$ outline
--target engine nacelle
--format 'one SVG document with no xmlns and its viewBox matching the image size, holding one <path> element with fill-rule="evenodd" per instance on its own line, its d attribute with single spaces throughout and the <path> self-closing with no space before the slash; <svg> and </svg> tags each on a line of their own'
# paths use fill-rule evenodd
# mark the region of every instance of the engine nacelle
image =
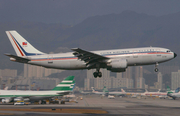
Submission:
<svg viewBox="0 0 180 116">
<path fill-rule="evenodd" d="M 31 100 L 29 98 L 25 98 L 17 97 L 18 98 L 14 98 L 15 103 L 17 101 L 26 101 L 26 102 Z"/>
<path fill-rule="evenodd" d="M 113 72 L 122 72 L 126 71 L 127 65 L 127 60 L 125 59 L 114 59 L 112 60 L 111 60 L 110 64 L 109 64 L 107 69 Z"/>
<path fill-rule="evenodd" d="M 14 98 L 15 103 L 17 101 L 22 101 L 22 99 L 20 98 Z"/>
<path fill-rule="evenodd" d="M 2 99 L 2 103 L 7 103 L 11 102 L 12 99 L 6 98 L 7 99 Z"/>
</svg>

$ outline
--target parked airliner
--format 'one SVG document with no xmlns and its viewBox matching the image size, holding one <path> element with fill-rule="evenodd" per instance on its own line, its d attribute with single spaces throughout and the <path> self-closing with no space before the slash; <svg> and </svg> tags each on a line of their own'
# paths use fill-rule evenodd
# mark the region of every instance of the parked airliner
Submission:
<svg viewBox="0 0 180 116">
<path fill-rule="evenodd" d="M 93 74 L 95 78 L 98 77 L 102 77 L 102 73 L 100 72 L 100 68 L 105 68 L 113 72 L 124 72 L 128 66 L 147 65 L 154 64 L 155 66 L 155 70 L 157 73 L 158 69 L 157 67 L 159 63 L 160 63 L 168 61 L 176 57 L 176 53 L 173 52 L 168 49 L 159 47 L 145 47 L 141 48 L 119 49 L 109 50 L 93 51 L 89 51 L 83 50 L 79 48 L 73 48 L 72 50 L 73 52 L 64 53 L 52 54 L 47 54 L 40 51 L 35 48 L 26 40 L 19 34 L 15 31 L 6 31 L 6 33 L 17 55 L 8 54 L 4 54 L 8 56 L 9 56 L 11 61 L 41 66 L 48 68 L 52 68 L 68 70 L 90 69 L 96 69 L 96 70 Z"/>
<path fill-rule="evenodd" d="M 73 89 L 75 85 L 75 83 L 74 76 L 68 76 L 68 77 L 64 79 L 64 80 L 51 90 L 49 91 L 30 91 L 14 90 L 0 90 L 0 101 L 1 99 L 3 103 L 8 103 L 12 101 L 14 102 L 15 101 L 36 101 L 52 98 L 57 96 L 61 96 L 66 95 L 70 93 L 72 93 Z"/>
</svg>

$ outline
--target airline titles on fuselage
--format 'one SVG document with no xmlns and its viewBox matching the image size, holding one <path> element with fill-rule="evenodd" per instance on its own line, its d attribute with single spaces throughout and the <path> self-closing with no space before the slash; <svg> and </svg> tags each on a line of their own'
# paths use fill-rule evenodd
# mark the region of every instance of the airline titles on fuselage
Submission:
<svg viewBox="0 0 180 116">
<path fill-rule="evenodd" d="M 116 51 L 110 52 L 112 51 L 106 52 L 101 52 L 100 55 L 114 54 L 118 54 L 125 53 L 125 54 L 130 53 L 136 53 L 149 52 L 158 52 L 161 50 L 159 49 L 141 49 L 139 50 L 135 49 L 131 51 L 127 50 L 123 51 Z M 171 51 L 166 51 L 169 52 Z"/>
</svg>

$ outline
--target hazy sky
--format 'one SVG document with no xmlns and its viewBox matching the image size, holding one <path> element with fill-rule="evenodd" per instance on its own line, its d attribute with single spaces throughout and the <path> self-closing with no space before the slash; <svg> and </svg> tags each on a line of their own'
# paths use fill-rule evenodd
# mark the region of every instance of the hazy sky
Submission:
<svg viewBox="0 0 180 116">
<path fill-rule="evenodd" d="M 0 0 L 0 21 L 21 21 L 21 20 L 51 23 L 75 24 L 82 21 L 86 18 L 91 16 L 108 14 L 115 13 L 120 13 L 125 10 L 131 10 L 140 13 L 145 13 L 151 15 L 156 15 L 156 16 L 168 14 L 173 13 L 180 12 L 180 0 Z"/>
</svg>

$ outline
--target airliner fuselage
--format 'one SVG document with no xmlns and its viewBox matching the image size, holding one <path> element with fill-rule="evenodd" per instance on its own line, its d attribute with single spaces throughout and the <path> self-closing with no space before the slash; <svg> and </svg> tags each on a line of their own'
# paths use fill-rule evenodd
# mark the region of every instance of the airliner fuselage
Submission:
<svg viewBox="0 0 180 116">
<path fill-rule="evenodd" d="M 145 48 L 140 48 L 122 49 L 109 50 L 95 51 L 90 51 L 93 53 L 107 57 L 111 59 L 125 59 L 127 60 L 127 64 L 128 66 L 147 65 L 165 62 L 174 58 L 176 55 L 168 49 L 164 48 L 154 47 L 143 47 Z M 50 54 L 37 55 L 35 56 L 27 56 L 32 60 L 27 63 L 31 64 L 43 66 L 49 68 L 53 68 L 70 70 L 87 69 L 86 63 L 73 55 L 73 51 L 69 53 Z M 102 67 L 105 68 L 107 67 Z"/>
</svg>

